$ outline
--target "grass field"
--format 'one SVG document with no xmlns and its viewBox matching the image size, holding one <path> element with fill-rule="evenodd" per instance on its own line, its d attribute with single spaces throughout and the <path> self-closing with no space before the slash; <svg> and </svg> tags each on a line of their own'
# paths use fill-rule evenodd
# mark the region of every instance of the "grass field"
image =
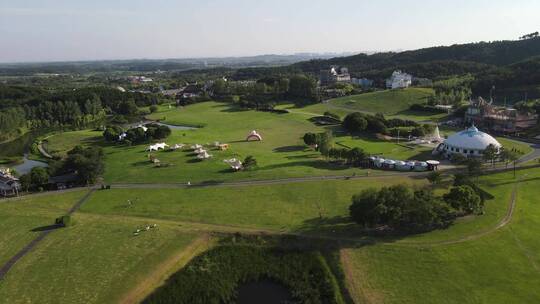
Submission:
<svg viewBox="0 0 540 304">
<path fill-rule="evenodd" d="M 36 197 L 31 199 L 26 198 L 14 201 L 0 201 L 0 232 L 0 265 L 6 262 L 29 242 L 39 234 L 39 231 L 32 231 L 43 227 L 54 224 L 55 218 L 65 214 L 74 203 L 83 196 L 83 192 L 78 191 L 61 195 Z"/>
<path fill-rule="evenodd" d="M 44 145 L 46 149 L 49 154 L 64 154 L 75 146 L 78 145 L 86 146 L 90 146 L 98 144 L 103 140 L 102 132 L 93 130 L 82 130 L 78 131 L 74 131 L 58 133 L 51 136 L 47 137 L 46 142 Z"/>
<path fill-rule="evenodd" d="M 130 147 L 119 145 L 105 145 L 106 159 L 105 182 L 183 183 L 192 182 L 218 182 L 251 179 L 271 179 L 291 177 L 328 175 L 349 175 L 360 170 L 330 163 L 324 160 L 319 153 L 305 146 L 302 137 L 307 132 L 324 132 L 324 128 L 316 126 L 307 119 L 312 117 L 297 113 L 283 114 L 238 110 L 222 103 L 208 102 L 177 109 L 162 107 L 160 112 L 153 114 L 150 118 L 161 119 L 170 124 L 205 125 L 197 130 L 175 130 L 165 141 L 172 145 L 177 143 L 210 145 L 217 141 L 230 144 L 229 151 L 220 151 L 211 147 L 212 160 L 198 161 L 191 151 L 158 152 L 153 154 L 161 161 L 162 166 L 157 168 L 147 159 L 146 145 L 137 145 Z M 371 153 L 385 152 L 388 157 L 414 156 L 426 150 L 421 148 L 411 150 L 390 142 L 362 137 L 348 138 L 336 138 L 337 144 L 345 141 L 345 145 L 362 147 Z M 77 144 L 104 144 L 99 137 L 99 132 L 91 131 L 77 131 L 58 134 L 48 138 L 49 150 L 63 153 Z M 248 155 L 254 156 L 258 163 L 258 169 L 252 171 L 232 172 L 223 160 L 235 157 L 243 160 Z M 263 142 L 246 142 L 245 138 L 252 129 L 262 133 Z"/>
<path fill-rule="evenodd" d="M 296 113 L 313 114 L 322 114 L 327 111 L 335 113 L 343 117 L 352 112 L 361 112 L 374 114 L 377 113 L 383 113 L 388 118 L 400 118 L 418 121 L 437 121 L 448 115 L 444 113 L 434 113 L 413 111 L 409 110 L 411 105 L 424 103 L 427 101 L 427 97 L 433 94 L 433 89 L 417 88 L 410 88 L 403 90 L 392 90 L 380 91 L 331 99 L 326 102 L 313 105 L 297 108 L 292 105 L 282 105 L 278 108 L 284 108 Z"/>
<path fill-rule="evenodd" d="M 540 169 L 519 171 L 523 181 L 518 186 L 517 208 L 514 217 L 508 226 L 478 239 L 445 245 L 406 245 L 408 238 L 394 244 L 382 243 L 366 247 L 345 249 L 343 257 L 349 261 L 354 280 L 348 282 L 358 302 L 388 303 L 537 303 L 540 298 L 540 290 L 536 287 L 540 282 L 540 244 L 538 240 L 538 229 L 531 228 L 540 226 L 540 207 L 536 202 L 540 192 L 537 186 L 540 175 Z M 508 196 L 508 186 L 514 181 L 510 173 L 493 176 L 488 178 L 493 187 L 492 193 L 502 197 Z M 500 206 L 495 206 L 496 214 L 489 214 L 493 206 L 488 205 L 488 213 L 485 219 L 475 219 L 478 224 L 473 225 L 492 226 L 503 210 Z M 481 231 L 481 227 L 475 227 L 475 231 Z M 459 222 L 455 227 L 465 225 Z M 454 232 L 461 232 L 459 228 Z"/>
<path fill-rule="evenodd" d="M 156 228 L 135 237 L 132 232 L 137 228 L 151 223 L 145 220 L 115 218 L 114 221 L 90 215 L 76 214 L 74 226 L 57 230 L 48 235 L 33 251 L 16 263 L 0 284 L 0 299 L 6 303 L 56 303 L 60 300 L 69 303 L 114 303 L 153 270 L 155 266 L 190 243 L 195 235 L 184 233 L 175 225 L 161 224 Z M 60 195 L 38 197 L 9 202 L 0 203 L 0 265 L 4 263 L 39 234 L 31 230 L 53 224 L 55 218 L 65 213 L 85 192 L 78 191 Z"/>
<path fill-rule="evenodd" d="M 395 177 L 389 178 L 313 182 L 262 186 L 171 189 L 114 189 L 96 192 L 82 208 L 82 212 L 115 215 L 148 217 L 161 219 L 199 222 L 213 224 L 231 225 L 287 231 L 311 231 L 324 230 L 330 227 L 346 229 L 351 226 L 348 218 L 348 209 L 352 195 L 368 187 L 378 187 L 398 183 L 421 184 L 425 181 L 416 181 L 406 178 Z M 320 209 L 326 221 L 318 221 Z M 133 205 L 129 206 L 127 200 L 131 200 Z"/>
</svg>

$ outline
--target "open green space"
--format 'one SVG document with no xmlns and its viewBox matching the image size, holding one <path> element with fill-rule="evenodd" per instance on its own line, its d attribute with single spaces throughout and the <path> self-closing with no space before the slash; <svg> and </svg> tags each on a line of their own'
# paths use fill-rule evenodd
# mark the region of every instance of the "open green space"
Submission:
<svg viewBox="0 0 540 304">
<path fill-rule="evenodd" d="M 420 184 L 425 181 L 415 181 L 407 178 L 394 177 L 387 178 L 310 182 L 262 186 L 167 189 L 114 189 L 95 192 L 88 202 L 82 207 L 81 211 L 91 213 L 135 216 L 203 223 L 242 226 L 253 228 L 266 228 L 274 230 L 316 232 L 331 228 L 345 230 L 352 225 L 348 219 L 348 209 L 352 195 L 368 187 L 377 187 L 399 183 Z M 318 221 L 320 211 L 325 219 L 334 220 L 330 224 L 326 221 Z"/>
<path fill-rule="evenodd" d="M 78 131 L 74 131 L 57 133 L 46 138 L 44 142 L 44 146 L 49 154 L 58 154 L 62 155 L 77 145 L 88 146 L 96 145 L 104 141 L 103 140 L 102 131 L 88 130 L 82 130 Z"/>
<path fill-rule="evenodd" d="M 74 217 L 75 224 L 67 228 L 61 228 L 51 233 L 27 255 L 16 263 L 6 276 L 0 285 L 0 298 L 7 303 L 57 303 L 59 299 L 69 303 L 116 303 L 123 295 L 149 275 L 157 265 L 189 244 L 194 239 L 194 235 L 187 234 L 174 225 L 161 224 L 157 227 L 134 237 L 133 231 L 152 223 L 142 220 L 116 218 L 112 220 L 77 213 Z M 53 224 L 55 214 L 34 220 L 35 216 L 25 215 L 26 211 L 40 210 L 41 199 L 29 200 L 23 205 L 36 206 L 27 210 L 12 208 L 8 214 L 11 220 L 6 224 L 15 226 L 17 231 L 10 233 L 10 239 L 4 242 L 6 232 L 3 229 L 1 246 L 10 245 L 7 250 L 1 250 L 1 263 L 7 259 L 38 234 L 28 236 L 24 233 L 30 228 Z M 69 197 L 53 196 L 65 200 Z M 6 227 L 2 218 L 2 228 Z M 19 210 L 21 214 L 14 216 Z"/>
<path fill-rule="evenodd" d="M 540 226 L 540 208 L 536 202 L 540 192 L 537 185 L 540 178 L 540 169 L 518 171 L 521 181 L 518 186 L 517 205 L 513 219 L 507 226 L 472 240 L 457 241 L 453 244 L 429 245 L 413 245 L 417 238 L 406 238 L 396 243 L 383 243 L 344 250 L 349 260 L 353 277 L 359 279 L 349 282 L 351 289 L 357 291 L 357 301 L 371 301 L 389 303 L 520 303 L 532 303 L 540 300 L 540 291 L 536 287 L 540 282 L 540 245 L 538 241 L 538 230 L 530 228 Z M 497 218 L 502 215 L 503 209 L 501 205 L 494 206 L 489 202 L 486 208 L 488 214 L 466 224 L 457 222 L 455 232 L 463 230 L 458 226 L 474 225 L 474 231 L 481 232 L 487 227 L 494 227 Z M 511 174 L 505 173 L 488 177 L 486 183 L 492 185 L 491 193 L 501 198 L 508 197 L 508 185 L 513 186 L 514 180 Z M 406 242 L 411 239 L 414 243 Z M 438 231 L 429 234 L 438 234 Z"/>
<path fill-rule="evenodd" d="M 213 158 L 202 161 L 197 160 L 194 154 L 186 149 L 179 151 L 163 151 L 151 153 L 162 162 L 160 167 L 155 167 L 149 160 L 145 144 L 130 146 L 105 144 L 106 160 L 105 182 L 179 183 L 196 182 L 217 182 L 252 179 L 274 179 L 292 177 L 330 175 L 349 175 L 360 170 L 327 162 L 319 153 L 305 146 L 302 137 L 306 132 L 324 132 L 324 128 L 316 126 L 308 120 L 308 116 L 298 113 L 280 114 L 240 110 L 228 104 L 212 102 L 206 102 L 177 109 L 170 109 L 161 106 L 161 111 L 150 116 L 150 118 L 159 119 L 171 124 L 203 125 L 204 127 L 193 130 L 174 130 L 165 142 L 171 145 L 182 143 L 189 145 L 200 144 L 208 146 Z M 408 158 L 423 153 L 427 149 L 419 147 L 412 149 L 381 140 L 366 137 L 342 138 L 338 136 L 335 143 L 364 149 L 369 153 L 379 154 L 384 152 L 387 157 Z M 99 142 L 99 132 L 91 131 L 77 131 L 61 133 L 48 138 L 48 145 L 52 151 L 64 152 L 76 144 L 95 144 Z M 251 171 L 232 172 L 223 160 L 233 158 L 243 159 L 251 154 L 258 162 L 258 169 Z M 246 137 L 252 130 L 256 130 L 264 137 L 262 142 L 245 142 Z M 215 141 L 230 144 L 229 150 L 223 151 L 211 147 Z"/>
<path fill-rule="evenodd" d="M 41 228 L 54 224 L 54 219 L 64 214 L 83 196 L 84 192 L 78 191 L 52 196 L 41 196 L 8 201 L 0 201 L 0 234 L 0 265 L 8 261 L 14 255 L 23 248 L 33 239 L 38 236 Z"/>
<path fill-rule="evenodd" d="M 298 108 L 291 105 L 282 105 L 277 107 L 287 109 L 294 113 L 305 114 L 322 114 L 327 111 L 333 112 L 343 117 L 352 112 L 361 112 L 374 114 L 377 113 L 382 113 L 388 118 L 398 118 L 408 119 L 416 121 L 437 121 L 448 115 L 444 113 L 436 113 L 413 111 L 409 109 L 411 105 L 425 103 L 428 97 L 433 95 L 433 90 L 425 88 L 410 88 L 402 90 L 390 90 L 380 91 L 331 99 L 325 102 Z"/>
</svg>

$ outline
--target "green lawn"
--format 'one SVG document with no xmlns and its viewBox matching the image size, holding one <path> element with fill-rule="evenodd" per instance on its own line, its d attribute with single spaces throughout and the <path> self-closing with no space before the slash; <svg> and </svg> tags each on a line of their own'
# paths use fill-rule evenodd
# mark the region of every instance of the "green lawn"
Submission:
<svg viewBox="0 0 540 304">
<path fill-rule="evenodd" d="M 403 244 L 410 240 L 418 241 L 418 237 L 407 238 L 396 243 L 380 243 L 370 246 L 346 249 L 351 259 L 352 276 L 359 279 L 349 282 L 351 290 L 356 290 L 357 302 L 369 301 L 391 303 L 534 303 L 540 302 L 540 291 L 537 287 L 540 283 L 540 248 L 538 230 L 533 227 L 540 227 L 540 207 L 537 203 L 540 192 L 538 185 L 540 169 L 519 172 L 524 181 L 519 186 L 517 205 L 514 217 L 508 226 L 478 239 L 449 245 L 435 245 L 437 246 Z M 476 231 L 492 226 L 503 213 L 503 197 L 508 198 L 508 187 L 514 181 L 510 174 L 500 174 L 487 178 L 492 187 L 491 193 L 501 197 L 497 205 L 488 204 L 486 219 L 478 218 L 468 224 L 458 223 L 452 232 L 462 232 L 460 226 L 485 226 L 474 227 Z M 427 236 L 424 241 L 433 239 Z M 496 210 L 493 215 L 490 210 Z M 436 232 L 429 234 L 440 234 Z"/>
<path fill-rule="evenodd" d="M 48 137 L 45 141 L 44 145 L 47 151 L 51 154 L 64 154 L 75 146 L 77 145 L 88 146 L 99 144 L 103 140 L 102 131 L 88 130 L 82 130 L 78 131 L 75 131 L 58 133 Z"/>
<path fill-rule="evenodd" d="M 154 270 L 155 266 L 190 243 L 195 236 L 182 231 L 175 225 L 160 224 L 157 228 L 135 237 L 132 232 L 137 228 L 151 223 L 146 220 L 140 220 L 117 218 L 110 220 L 90 215 L 77 213 L 74 217 L 75 225 L 52 232 L 27 255 L 16 263 L 0 284 L 0 303 L 58 303 L 59 299 L 67 303 L 116 303 L 118 299 Z M 39 234 L 31 229 L 54 224 L 54 218 L 65 213 L 85 192 L 78 191 L 66 194 L 28 198 L 18 201 L 0 203 L 0 264 L 4 263 Z"/>
<path fill-rule="evenodd" d="M 424 160 L 433 159 L 432 152 L 433 148 L 416 145 L 397 144 L 397 142 L 388 141 L 384 141 L 374 138 L 370 138 L 366 136 L 362 137 L 345 135 L 336 137 L 335 140 L 337 146 L 352 148 L 357 147 L 361 148 L 368 154 L 381 156 L 386 158 L 390 158 L 400 160 Z"/>
<path fill-rule="evenodd" d="M 368 187 L 378 187 L 397 183 L 418 184 L 425 181 L 414 181 L 407 178 L 394 177 L 351 180 L 327 181 L 244 187 L 225 187 L 174 189 L 114 189 L 96 192 L 82 208 L 81 212 L 148 217 L 171 220 L 190 221 L 212 224 L 219 224 L 292 231 L 315 231 L 330 227 L 344 229 L 352 225 L 348 218 L 348 209 L 352 195 Z M 318 221 L 319 209 L 328 221 L 323 223 Z M 334 223 L 325 228 L 329 221 L 334 221 Z M 133 205 L 129 206 L 127 200 L 131 200 Z"/>
<path fill-rule="evenodd" d="M 214 158 L 199 162 L 193 153 L 188 151 L 162 152 L 154 153 L 163 166 L 155 168 L 147 158 L 146 145 L 137 145 L 130 147 L 118 145 L 108 145 L 105 150 L 106 154 L 106 167 L 105 178 L 106 182 L 186 183 L 187 182 L 216 182 L 251 179 L 270 179 L 317 175 L 349 175 L 359 170 L 329 163 L 323 159 L 319 153 L 308 148 L 304 144 L 302 138 L 306 132 L 323 132 L 324 128 L 316 126 L 307 120 L 311 117 L 297 113 L 283 114 L 239 110 L 227 104 L 212 102 L 206 102 L 178 109 L 160 108 L 160 112 L 153 114 L 150 118 L 161 119 L 170 124 L 204 125 L 204 127 L 196 130 L 174 130 L 171 136 L 164 141 L 173 146 L 175 143 L 212 145 L 215 141 L 231 144 L 228 151 L 219 151 L 212 148 L 210 152 Z M 77 133 L 65 133 L 49 138 L 50 146 L 55 147 L 65 147 L 64 143 L 75 143 L 93 140 L 93 132 L 79 132 Z M 258 169 L 253 171 L 231 172 L 223 160 L 235 157 L 243 160 L 248 155 L 254 156 L 258 163 Z M 264 137 L 262 142 L 246 142 L 245 139 L 251 130 L 256 130 Z M 60 138 L 70 135 L 79 139 L 65 140 Z"/>
<path fill-rule="evenodd" d="M 65 214 L 83 195 L 84 191 L 78 191 L 59 195 L 35 197 L 31 199 L 27 198 L 11 201 L 0 201 L 0 265 L 6 262 L 29 242 L 39 234 L 39 231 L 31 231 L 37 228 L 43 227 L 54 224 L 55 218 Z"/>
<path fill-rule="evenodd" d="M 309 115 L 314 114 L 320 115 L 327 111 L 335 113 L 343 117 L 352 112 L 361 112 L 374 114 L 377 113 L 383 113 L 388 118 L 400 118 L 418 121 L 437 121 L 448 115 L 444 113 L 435 113 L 412 111 L 409 109 L 412 104 L 418 104 L 427 102 L 427 97 L 433 94 L 433 90 L 424 88 L 409 88 L 404 90 L 388 90 L 349 96 L 332 99 L 326 102 L 307 106 L 299 108 L 289 104 L 281 105 L 277 108 L 287 109 L 294 113 Z"/>
</svg>

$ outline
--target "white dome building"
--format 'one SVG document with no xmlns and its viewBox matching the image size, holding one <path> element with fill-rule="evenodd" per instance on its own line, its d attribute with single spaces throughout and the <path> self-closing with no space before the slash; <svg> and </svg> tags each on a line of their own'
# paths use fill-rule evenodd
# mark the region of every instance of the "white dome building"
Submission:
<svg viewBox="0 0 540 304">
<path fill-rule="evenodd" d="M 473 126 L 465 130 L 457 133 L 449 137 L 441 144 L 436 149 L 437 152 L 442 153 L 448 157 L 458 153 L 468 157 L 481 157 L 484 151 L 489 145 L 493 145 L 498 151 L 502 146 L 495 138 L 488 134 L 480 131 L 474 126 Z"/>
</svg>

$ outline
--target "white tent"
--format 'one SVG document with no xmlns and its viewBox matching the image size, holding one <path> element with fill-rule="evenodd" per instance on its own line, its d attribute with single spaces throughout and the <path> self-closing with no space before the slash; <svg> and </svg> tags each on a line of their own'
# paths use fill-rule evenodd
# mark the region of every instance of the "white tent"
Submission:
<svg viewBox="0 0 540 304">
<path fill-rule="evenodd" d="M 229 166 L 233 169 L 237 171 L 242 169 L 243 167 L 242 162 L 239 160 L 235 158 L 231 158 L 233 159 L 224 160 L 225 163 L 229 164 Z"/>
</svg>

